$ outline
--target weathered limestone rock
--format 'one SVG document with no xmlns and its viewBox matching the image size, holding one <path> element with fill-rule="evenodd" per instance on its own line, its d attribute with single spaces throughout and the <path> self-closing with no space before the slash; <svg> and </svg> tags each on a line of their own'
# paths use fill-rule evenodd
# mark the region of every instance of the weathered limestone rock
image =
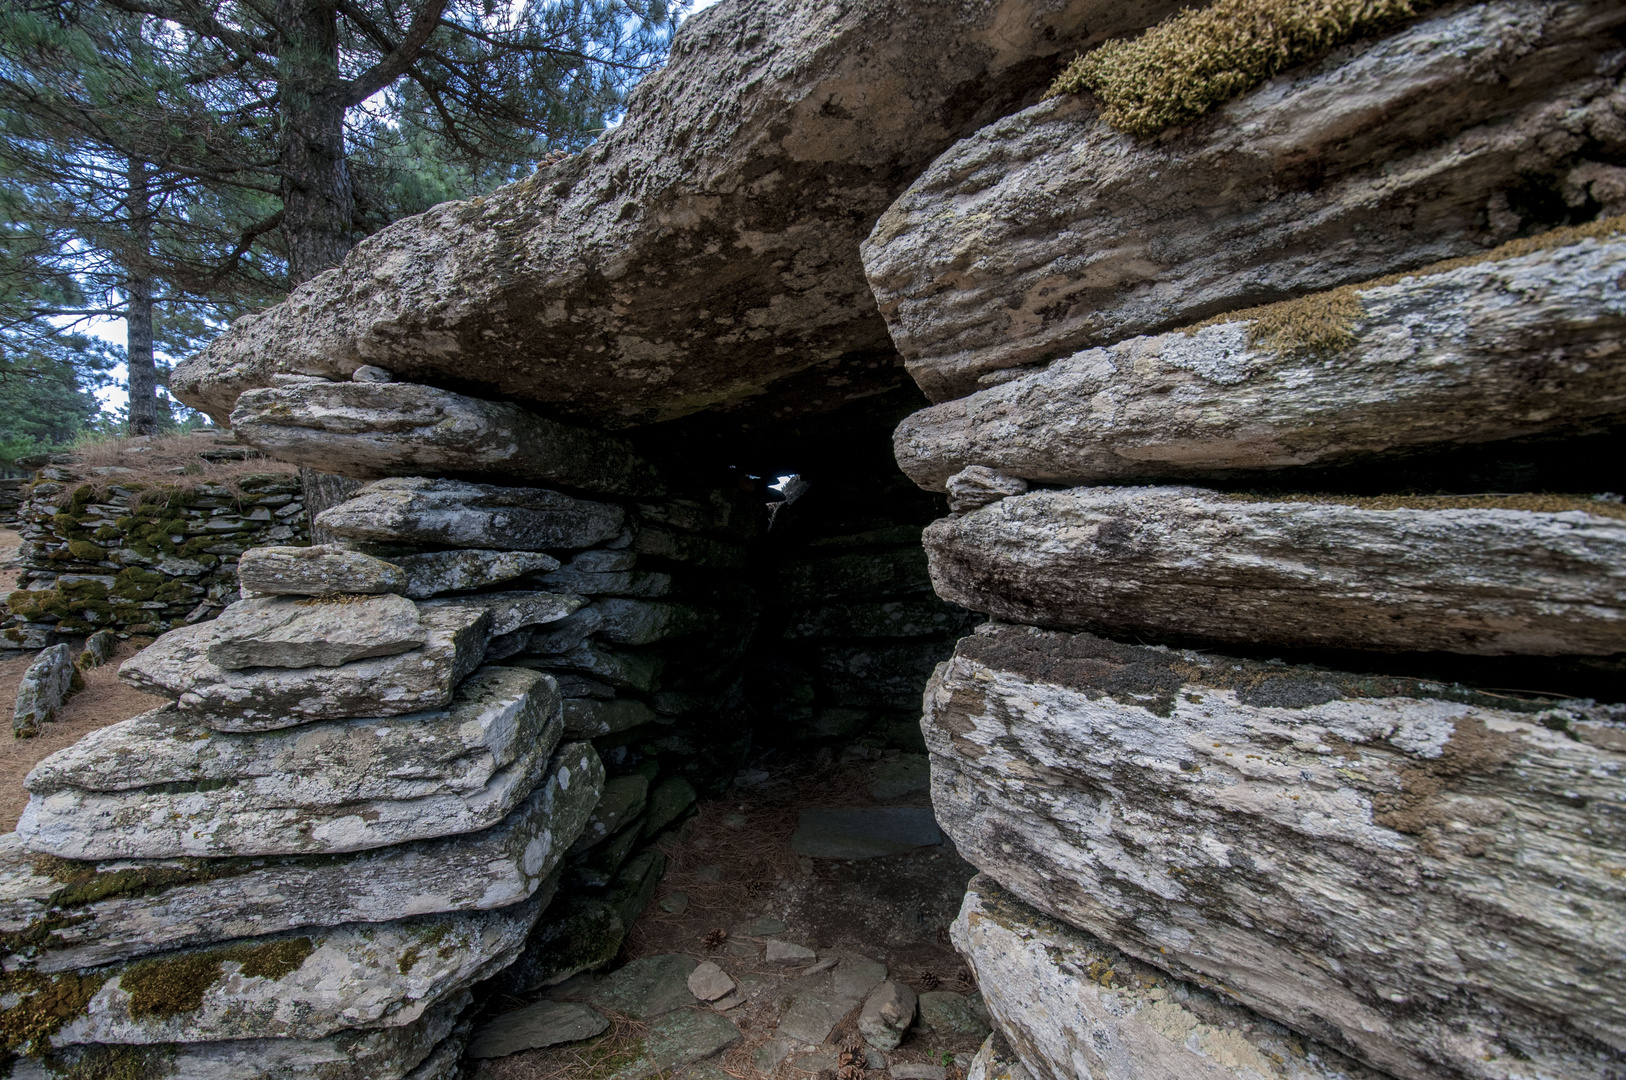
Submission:
<svg viewBox="0 0 1626 1080">
<path fill-rule="evenodd" d="M 1555 497 L 1408 500 L 1258 501 L 1198 489 L 1117 487 L 1035 492 L 931 525 L 924 535 L 935 587 L 949 601 L 1016 623 L 1211 640 L 1488 654 L 1610 654 L 1626 650 L 1626 519 L 1616 504 Z"/>
<path fill-rule="evenodd" d="M 375 849 L 344 858 L 317 856 L 222 860 L 205 863 L 182 861 L 75 863 L 27 853 L 15 833 L 0 837 L 0 926 L 15 950 L 2 959 L 6 970 L 27 967 L 50 973 L 95 966 L 134 956 L 316 926 L 389 921 L 433 912 L 506 907 L 552 889 L 546 882 L 598 803 L 604 768 L 589 743 L 569 743 L 556 751 L 547 780 L 500 824 L 480 832 Z"/>
<path fill-rule="evenodd" d="M 41 724 L 53 721 L 72 690 L 76 673 L 70 648 L 65 642 L 43 649 L 26 670 L 19 681 L 14 712 L 14 736 L 28 737 L 38 734 Z"/>
<path fill-rule="evenodd" d="M 659 722 L 659 717 L 647 704 L 632 698 L 615 698 L 605 701 L 586 698 L 570 698 L 563 701 L 563 719 L 567 736 L 582 737 L 595 737 L 630 729 L 646 723 Z"/>
<path fill-rule="evenodd" d="M 1115 644 L 1090 636 L 993 625 L 962 642 L 928 687 L 923 728 L 932 753 L 933 801 L 939 819 L 963 856 L 1028 903 L 1180 978 L 1217 988 L 1243 1004 L 1397 1078 L 1599 1077 L 1626 1067 L 1626 999 L 1611 959 L 1626 950 L 1626 912 L 1616 871 L 1626 817 L 1626 752 L 1607 745 L 1626 729 L 1622 707 L 1578 702 L 1525 703 L 1435 684 Z"/>
<path fill-rule="evenodd" d="M 173 630 L 120 666 L 120 678 L 139 690 L 175 699 L 182 715 L 195 715 L 213 729 L 224 731 L 264 731 L 321 720 L 366 715 L 397 715 L 442 707 L 451 700 L 454 687 L 480 663 L 489 636 L 490 614 L 476 607 L 450 606 L 420 612 L 427 639 L 422 647 L 391 657 L 355 661 L 333 668 L 226 671 L 209 662 L 206 650 L 219 639 L 218 620 Z"/>
<path fill-rule="evenodd" d="M 422 599 L 443 594 L 480 589 L 531 573 L 546 573 L 560 568 L 558 560 L 539 552 L 518 552 L 466 549 L 454 549 L 399 557 L 394 560 L 408 575 L 402 594 L 414 599 Z"/>
<path fill-rule="evenodd" d="M 1011 1047 L 1003 1034 L 997 1028 L 985 1041 L 966 1069 L 966 1080 L 1032 1080 L 1032 1075 Z"/>
<path fill-rule="evenodd" d="M 1147 1077 L 1214 1080 L 1385 1080 L 1382 1075 L 1231 1002 L 1220 993 L 1169 977 L 1162 971 L 1128 957 L 1085 932 L 1049 918 L 1018 901 L 985 874 L 974 879 L 951 931 L 954 943 L 976 973 L 990 1010 L 1026 1065 L 1011 1066 L 1041 1080 L 1142 1080 Z M 989 1051 L 984 1080 L 994 1057 Z"/>
<path fill-rule="evenodd" d="M 209 662 L 229 672 L 256 667 L 298 668 L 335 667 L 354 660 L 395 655 L 423 646 L 427 638 L 415 603 L 398 595 L 382 594 L 299 599 L 250 599 L 231 605 L 214 623 L 214 639 L 205 652 Z"/>
<path fill-rule="evenodd" d="M 535 579 L 539 585 L 556 591 L 587 596 L 604 595 L 650 598 L 665 596 L 671 591 L 672 579 L 669 574 L 655 571 L 632 570 L 599 572 L 579 569 L 573 564 Z"/>
<path fill-rule="evenodd" d="M 511 591 L 446 598 L 424 602 L 420 608 L 425 612 L 439 609 L 484 610 L 491 616 L 490 631 L 493 637 L 511 634 L 521 628 L 556 622 L 576 612 L 585 602 L 580 597 L 537 591 Z"/>
<path fill-rule="evenodd" d="M 435 1006 L 410 1024 L 360 1031 L 342 1031 L 321 1039 L 250 1039 L 143 1047 L 73 1046 L 53 1055 L 49 1067 L 28 1058 L 14 1064 L 10 1080 L 59 1080 L 61 1076 L 119 1077 L 118 1068 L 131 1069 L 139 1062 L 139 1071 L 122 1074 L 143 1080 L 325 1080 L 400 1080 L 426 1059 L 450 1035 L 470 997 L 466 990 Z"/>
<path fill-rule="evenodd" d="M 239 438 L 276 458 L 363 479 L 420 474 L 468 474 L 558 485 L 605 494 L 639 496 L 662 494 L 665 487 L 653 467 L 622 440 L 597 431 L 547 420 L 511 403 L 486 401 L 431 387 L 397 382 L 316 382 L 296 386 L 252 390 L 239 397 L 229 419 Z"/>
<path fill-rule="evenodd" d="M 545 999 L 526 1007 L 498 1015 L 475 1030 L 468 1052 L 470 1057 L 477 1059 L 506 1057 L 524 1050 L 584 1040 L 602 1033 L 608 1026 L 608 1020 L 591 1008 L 578 1003 L 553 1001 Z"/>
<path fill-rule="evenodd" d="M 629 774 L 608 780 L 604 785 L 600 799 L 573 848 L 574 851 L 584 851 L 615 833 L 644 810 L 649 788 L 649 778 L 641 774 Z"/>
<path fill-rule="evenodd" d="M 335 594 L 373 594 L 406 592 L 408 577 L 400 565 L 335 545 L 317 545 L 309 547 L 272 546 L 248 549 L 239 559 L 238 575 L 241 588 L 259 594 L 321 596 Z"/>
<path fill-rule="evenodd" d="M 987 466 L 972 464 L 959 469 L 945 479 L 944 488 L 948 493 L 951 512 L 961 513 L 975 510 L 1004 498 L 1024 494 L 1029 486 L 1025 479 Z M 900 428 L 909 424 L 907 419 Z"/>
<path fill-rule="evenodd" d="M 586 641 L 564 653 L 542 657 L 522 657 L 514 663 L 547 671 L 574 672 L 602 680 L 617 689 L 648 693 L 658 689 L 665 659 L 659 655 L 639 654 L 609 650 L 591 641 Z"/>
<path fill-rule="evenodd" d="M 81 670 L 87 670 L 102 666 L 111 660 L 118 644 L 117 634 L 110 630 L 100 630 L 88 636 L 85 643 L 85 647 L 78 658 L 77 663 Z"/>
<path fill-rule="evenodd" d="M 351 499 L 318 515 L 317 524 L 346 539 L 387 543 L 430 544 L 522 551 L 590 547 L 618 535 L 625 512 L 617 505 L 579 500 L 547 489 L 505 487 L 412 477 L 380 480 L 359 489 Z"/>
<path fill-rule="evenodd" d="M 1363 454 L 1437 444 L 1487 442 L 1572 426 L 1626 411 L 1626 295 L 1616 284 L 1626 267 L 1626 242 L 1585 239 L 1564 247 L 1355 292 L 1348 311 L 1326 318 L 1347 320 L 1349 339 L 1333 348 L 1307 350 L 1292 342 L 1252 342 L 1249 324 L 1238 322 L 1135 339 L 1074 354 L 1033 373 L 917 413 L 901 423 L 893 439 L 899 464 L 920 486 L 950 491 L 954 510 L 977 508 L 955 490 L 955 478 L 986 465 L 1027 480 L 1081 484 L 1333 463 Z"/>
<path fill-rule="evenodd" d="M 1626 137 L 1613 112 L 1614 60 L 1625 10 L 1606 0 L 1535 5 L 1499 0 L 1454 8 L 1282 75 L 1166 139 L 1140 139 L 1108 128 L 1086 96 L 1050 100 L 987 127 L 950 149 L 882 216 L 863 248 L 869 281 L 912 375 L 934 402 L 972 393 L 981 376 L 1192 323 L 1214 314 L 1348 284 L 1481 250 L 1526 226 L 1507 200 L 1537 172 L 1559 174 L 1574 166 L 1589 137 L 1617 147 Z"/>
<path fill-rule="evenodd" d="M 110 1042 L 141 1045 L 261 1038 L 319 1039 L 343 1030 L 409 1025 L 433 1006 L 511 963 L 543 908 L 534 900 L 495 911 L 435 915 L 391 923 L 342 926 L 243 942 L 218 948 L 168 954 L 92 973 L 104 981 L 81 1011 L 51 1035 L 52 1046 Z M 24 991 L 16 1009 L 26 1009 L 33 994 Z M 75 975 L 50 976 L 44 987 Z"/>
<path fill-rule="evenodd" d="M 349 851 L 480 829 L 496 823 L 530 792 L 562 732 L 557 692 L 549 679 L 523 669 L 487 669 L 449 710 L 394 719 L 363 719 L 307 726 L 273 734 L 217 734 L 168 707 L 96 732 L 45 762 L 30 776 L 32 798 L 17 829 L 29 849 L 79 859 L 268 855 Z"/>
<path fill-rule="evenodd" d="M 902 982 L 886 981 L 875 989 L 864 1002 L 857 1024 L 860 1034 L 871 1046 L 884 1051 L 895 1050 L 913 1022 L 917 1006 L 917 996 L 912 988 Z"/>
<path fill-rule="evenodd" d="M 343 377 L 373 363 L 408 381 L 481 383 L 497 397 L 531 400 L 594 422 L 635 424 L 755 398 L 765 420 L 792 393 L 842 403 L 892 383 L 890 344 L 863 277 L 856 243 L 909 179 L 957 138 L 1031 100 L 1064 61 L 1082 48 L 1159 20 L 1178 6 L 1170 0 L 978 0 L 948 9 L 935 2 L 896 0 L 834 8 L 818 0 L 751 0 L 706 10 L 683 28 L 664 69 L 641 82 L 622 123 L 586 151 L 475 201 L 450 203 L 397 223 L 359 244 L 337 270 L 303 285 L 286 304 L 239 321 L 204 353 L 180 365 L 171 381 L 181 399 L 224 420 L 242 390 L 268 385 L 276 370 Z"/>
</svg>

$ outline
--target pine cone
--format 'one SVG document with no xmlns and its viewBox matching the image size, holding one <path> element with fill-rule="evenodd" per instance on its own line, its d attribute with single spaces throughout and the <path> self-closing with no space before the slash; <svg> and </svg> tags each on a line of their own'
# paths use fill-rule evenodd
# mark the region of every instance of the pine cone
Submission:
<svg viewBox="0 0 1626 1080">
<path fill-rule="evenodd" d="M 705 935 L 702 940 L 704 948 L 708 951 L 714 951 L 723 946 L 729 938 L 726 930 L 721 928 L 714 928 Z"/>
<path fill-rule="evenodd" d="M 861 1070 L 866 1066 L 866 1056 L 861 1045 L 856 1043 L 849 1043 L 842 1048 L 838 1062 L 842 1068 L 855 1067 Z"/>
<path fill-rule="evenodd" d="M 935 990 L 940 986 L 941 982 L 940 978 L 934 973 L 930 971 L 926 971 L 921 974 L 918 981 L 922 989 L 926 991 L 931 991 Z"/>
<path fill-rule="evenodd" d="M 866 1071 L 862 1065 L 843 1065 L 839 1070 L 837 1074 L 838 1080 L 863 1080 Z"/>
</svg>

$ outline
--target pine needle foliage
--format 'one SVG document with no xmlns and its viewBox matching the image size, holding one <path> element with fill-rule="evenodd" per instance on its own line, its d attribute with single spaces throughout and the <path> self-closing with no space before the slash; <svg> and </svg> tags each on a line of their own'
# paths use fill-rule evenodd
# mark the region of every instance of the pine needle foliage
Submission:
<svg viewBox="0 0 1626 1080">
<path fill-rule="evenodd" d="M 1152 136 L 1172 126 L 1189 123 L 1287 69 L 1313 59 L 1334 48 L 1384 31 L 1439 4 L 1443 0 L 1220 0 L 1207 7 L 1186 9 L 1133 39 L 1112 41 L 1074 60 L 1051 85 L 1050 96 L 1090 91 L 1100 99 L 1107 124 L 1133 135 Z"/>
</svg>

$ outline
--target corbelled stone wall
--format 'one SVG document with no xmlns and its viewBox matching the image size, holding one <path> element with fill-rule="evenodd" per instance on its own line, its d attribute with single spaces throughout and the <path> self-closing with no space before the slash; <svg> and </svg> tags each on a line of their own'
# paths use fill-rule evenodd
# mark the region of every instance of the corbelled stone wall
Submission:
<svg viewBox="0 0 1626 1080">
<path fill-rule="evenodd" d="M 82 475 L 70 466 L 48 466 L 24 487 L 19 514 L 22 539 L 19 586 L 7 599 L 8 619 L 0 635 L 5 648 L 41 648 L 63 639 L 109 629 L 124 635 L 155 635 L 180 625 L 212 617 L 237 599 L 236 563 L 245 549 L 266 544 L 301 544 L 309 537 L 298 475 L 286 471 L 238 477 L 231 488 L 214 482 L 179 487 L 120 483 L 115 479 Z"/>
</svg>

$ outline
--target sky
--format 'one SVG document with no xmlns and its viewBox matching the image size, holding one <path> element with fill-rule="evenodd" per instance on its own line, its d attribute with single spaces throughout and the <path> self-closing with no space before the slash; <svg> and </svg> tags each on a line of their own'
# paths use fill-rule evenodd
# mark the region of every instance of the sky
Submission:
<svg viewBox="0 0 1626 1080">
<path fill-rule="evenodd" d="M 103 388 L 96 392 L 99 399 L 109 408 L 121 408 L 128 404 L 128 395 L 124 384 L 127 380 L 127 371 L 123 364 L 113 370 L 114 384 Z M 85 331 L 122 348 L 126 343 L 126 331 L 123 319 L 101 319 L 85 325 Z M 690 15 L 713 6 L 721 0 L 695 0 L 689 11 Z"/>
</svg>

